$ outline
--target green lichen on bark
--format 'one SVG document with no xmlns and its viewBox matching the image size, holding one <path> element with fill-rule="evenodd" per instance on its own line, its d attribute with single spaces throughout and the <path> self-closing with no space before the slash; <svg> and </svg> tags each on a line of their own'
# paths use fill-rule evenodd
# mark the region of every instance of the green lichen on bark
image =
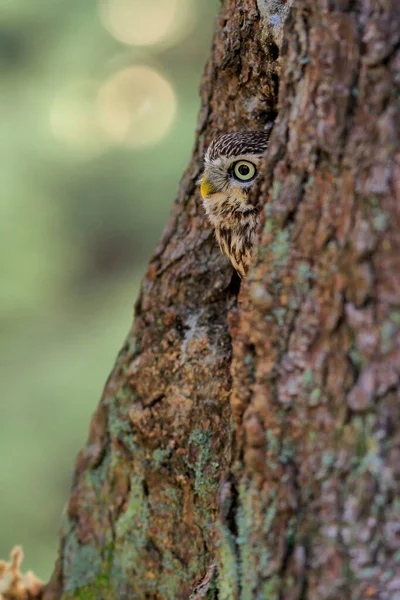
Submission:
<svg viewBox="0 0 400 600">
<path fill-rule="evenodd" d="M 256 490 L 249 521 L 243 517 L 250 496 L 238 494 L 232 532 L 241 524 L 241 553 L 238 559 L 240 573 L 252 573 L 247 583 L 243 575 L 241 598 L 299 598 L 328 599 L 380 597 L 389 599 L 400 590 L 395 574 L 397 519 L 393 518 L 396 494 L 398 407 L 400 371 L 399 322 L 389 316 L 398 310 L 400 225 L 397 164 L 400 135 L 395 123 L 400 113 L 396 101 L 400 69 L 398 6 L 388 0 L 378 6 L 340 0 L 328 3 L 303 0 L 295 4 L 285 34 L 279 113 L 268 152 L 263 217 L 265 221 L 255 264 L 238 299 L 242 310 L 234 331 L 233 394 L 237 426 L 237 454 L 245 469 L 233 469 L 237 489 Z M 250 392 L 248 357 L 249 347 L 252 351 Z"/>
<path fill-rule="evenodd" d="M 169 223 L 150 263 L 136 307 L 134 325 L 119 356 L 91 425 L 88 443 L 78 456 L 71 495 L 66 511 L 67 527 L 63 528 L 58 565 L 44 598 L 55 599 L 66 593 L 71 597 L 96 597 L 104 592 L 119 598 L 149 598 L 171 600 L 188 597 L 205 576 L 217 553 L 218 488 L 223 474 L 231 460 L 232 419 L 229 405 L 231 346 L 227 315 L 237 302 L 237 286 L 231 268 L 216 246 L 213 234 L 205 218 L 196 182 L 201 171 L 204 149 L 217 133 L 240 129 L 260 129 L 271 126 L 276 113 L 278 54 L 271 34 L 267 35 L 255 0 L 223 1 L 209 62 L 206 67 L 201 90 L 202 102 L 193 157 L 184 177 Z M 109 561 L 104 549 L 110 545 L 113 549 Z"/>
<path fill-rule="evenodd" d="M 400 68 L 398 14 L 394 0 L 383 0 L 378 6 L 358 0 L 298 0 L 289 16 L 280 57 L 277 30 L 267 24 L 279 3 L 283 15 L 289 3 L 225 0 L 202 87 L 202 104 L 193 159 L 185 175 L 167 229 L 150 263 L 136 308 L 135 324 L 118 359 L 92 423 L 88 443 L 78 457 L 56 572 L 44 596 L 45 600 L 88 598 L 153 598 L 159 600 L 218 597 L 222 600 L 382 598 L 388 600 L 399 590 L 395 574 L 398 557 L 396 533 L 396 443 L 400 370 L 398 299 L 400 264 L 398 172 L 399 133 L 394 124 L 399 114 L 396 99 Z M 230 265 L 220 254 L 204 215 L 196 185 L 205 148 L 217 132 L 270 127 L 277 112 L 277 93 L 280 74 L 280 105 L 262 180 L 254 194 L 263 207 L 259 244 L 251 271 L 238 296 Z M 232 441 L 232 412 L 236 429 Z"/>
</svg>

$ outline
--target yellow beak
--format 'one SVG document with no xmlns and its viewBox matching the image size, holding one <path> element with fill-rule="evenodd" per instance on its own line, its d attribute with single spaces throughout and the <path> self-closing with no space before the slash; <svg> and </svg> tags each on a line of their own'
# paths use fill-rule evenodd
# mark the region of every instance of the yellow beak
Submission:
<svg viewBox="0 0 400 600">
<path fill-rule="evenodd" d="M 200 188 L 201 194 L 203 198 L 204 199 L 211 195 L 211 194 L 215 193 L 215 189 L 211 182 L 209 181 L 208 176 L 209 175 L 205 174 L 201 182 Z"/>
</svg>

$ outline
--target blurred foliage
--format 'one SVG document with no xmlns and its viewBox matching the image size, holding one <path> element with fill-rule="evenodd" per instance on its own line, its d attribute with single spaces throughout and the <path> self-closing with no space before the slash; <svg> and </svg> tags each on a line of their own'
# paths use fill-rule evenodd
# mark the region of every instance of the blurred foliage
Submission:
<svg viewBox="0 0 400 600">
<path fill-rule="evenodd" d="M 99 19 L 99 5 L 93 0 L 5 0 L 0 9 L 0 108 L 2 116 L 2 134 L 0 140 L 1 176 L 0 264 L 1 268 L 0 303 L 0 376 L 2 397 L 0 448 L 0 558 L 8 556 L 10 548 L 17 543 L 24 545 L 26 564 L 44 579 L 49 577 L 55 559 L 60 516 L 68 495 L 74 456 L 86 438 L 91 413 L 132 319 L 132 308 L 144 268 L 165 224 L 183 171 L 190 156 L 199 102 L 198 91 L 200 78 L 210 43 L 218 0 L 193 0 L 194 17 L 191 31 L 181 33 L 175 43 L 128 47 L 113 38 Z M 67 115 L 65 139 L 52 121 L 55 103 L 84 82 L 104 82 L 120 68 L 143 64 L 158 71 L 169 82 L 176 96 L 177 112 L 170 128 L 155 144 L 135 150 L 84 130 L 85 120 L 79 125 L 80 111 L 91 119 L 96 110 L 96 99 L 75 99 L 76 114 Z M 163 98 L 157 98 L 155 107 L 162 109 Z"/>
</svg>

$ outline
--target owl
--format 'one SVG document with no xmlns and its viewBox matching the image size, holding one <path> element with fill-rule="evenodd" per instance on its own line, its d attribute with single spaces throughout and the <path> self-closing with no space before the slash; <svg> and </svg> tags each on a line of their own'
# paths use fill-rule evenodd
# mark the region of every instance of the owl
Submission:
<svg viewBox="0 0 400 600">
<path fill-rule="evenodd" d="M 241 278 L 245 277 L 250 261 L 258 222 L 259 208 L 249 203 L 249 193 L 258 175 L 261 161 L 268 145 L 269 133 L 245 131 L 225 134 L 217 137 L 212 141 L 205 154 L 204 161 L 204 171 L 200 181 L 200 188 L 206 214 L 214 229 L 221 250 L 229 259 Z"/>
</svg>

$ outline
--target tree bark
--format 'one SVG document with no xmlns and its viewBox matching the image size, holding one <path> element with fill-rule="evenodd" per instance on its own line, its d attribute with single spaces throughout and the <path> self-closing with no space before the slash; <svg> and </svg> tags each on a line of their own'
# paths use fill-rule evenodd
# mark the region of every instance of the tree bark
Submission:
<svg viewBox="0 0 400 600">
<path fill-rule="evenodd" d="M 62 527 L 59 560 L 43 598 L 130 598 L 164 600 L 202 598 L 225 600 L 286 599 L 400 598 L 400 581 L 395 574 L 399 526 L 395 524 L 395 481 L 400 465 L 398 444 L 400 355 L 400 183 L 398 86 L 400 81 L 400 18 L 397 0 L 298 0 L 288 19 L 280 55 L 282 24 L 287 5 L 281 0 L 224 0 L 202 86 L 202 102 L 194 153 L 164 235 L 149 265 L 136 306 L 134 325 L 120 354 L 91 425 L 88 443 L 77 458 L 72 489 Z M 275 120 L 281 63 L 280 104 L 261 184 L 255 195 L 263 207 L 259 242 L 252 270 L 241 287 L 227 260 L 220 253 L 205 218 L 196 184 L 201 171 L 203 150 L 217 133 L 243 129 L 266 129 Z"/>
<path fill-rule="evenodd" d="M 400 4 L 394 1 L 306 0 L 297 4 L 286 30 L 279 113 L 269 151 L 261 241 L 254 269 L 241 293 L 240 319 L 233 337 L 234 356 L 232 406 L 237 417 L 238 450 L 234 471 L 234 528 L 226 526 L 228 540 L 235 531 L 236 544 L 228 562 L 237 566 L 237 598 L 400 599 L 400 580 L 396 566 L 400 527 L 395 499 L 399 473 L 400 279 L 400 155 L 399 150 Z"/>
</svg>

